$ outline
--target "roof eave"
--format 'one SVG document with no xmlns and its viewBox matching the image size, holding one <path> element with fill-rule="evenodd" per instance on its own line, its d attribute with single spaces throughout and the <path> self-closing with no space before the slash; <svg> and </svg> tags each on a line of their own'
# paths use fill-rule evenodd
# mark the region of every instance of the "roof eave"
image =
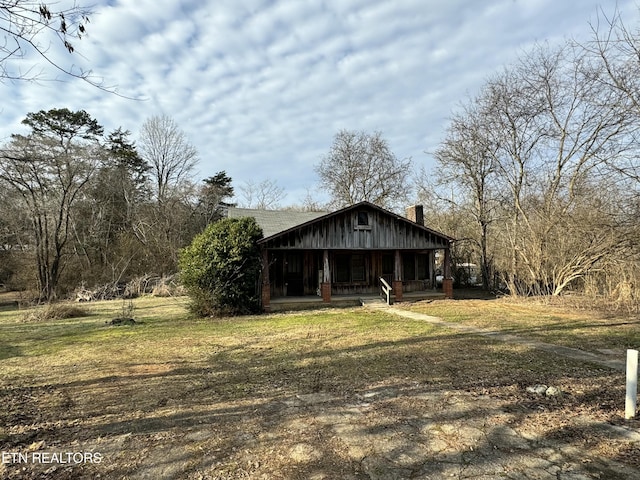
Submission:
<svg viewBox="0 0 640 480">
<path fill-rule="evenodd" d="M 396 214 L 370 202 L 366 201 L 363 201 L 356 204 L 351 205 L 318 217 L 308 221 L 259 240 L 257 244 L 262 244 L 267 242 L 280 236 L 305 227 L 311 224 L 343 213 L 349 210 L 355 209 L 364 206 L 370 207 L 376 209 L 401 221 L 410 223 L 411 225 L 427 231 L 444 239 L 452 243 L 456 241 L 455 239 L 444 234 L 414 222 L 403 216 Z"/>
</svg>

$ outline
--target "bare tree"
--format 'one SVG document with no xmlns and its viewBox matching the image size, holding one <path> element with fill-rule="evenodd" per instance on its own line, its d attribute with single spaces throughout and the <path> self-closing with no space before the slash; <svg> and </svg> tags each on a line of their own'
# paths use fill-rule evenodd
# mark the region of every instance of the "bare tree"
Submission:
<svg viewBox="0 0 640 480">
<path fill-rule="evenodd" d="M 439 162 L 441 182 L 454 189 L 461 200 L 455 205 L 458 212 L 467 210 L 467 217 L 476 224 L 482 257 L 486 259 L 494 253 L 511 291 L 516 293 L 557 295 L 584 278 L 601 264 L 606 255 L 624 248 L 623 236 L 617 228 L 613 209 L 597 188 L 613 183 L 606 172 L 607 166 L 629 152 L 631 134 L 635 131 L 634 118 L 625 106 L 627 102 L 619 89 L 613 89 L 601 80 L 603 71 L 583 49 L 569 43 L 554 48 L 538 46 L 519 58 L 517 62 L 487 81 L 479 95 L 454 116 L 446 138 L 436 155 Z M 494 226 L 495 236 L 487 235 L 488 224 Z M 486 242 L 493 237 L 493 246 Z"/>
<path fill-rule="evenodd" d="M 424 221 L 429 227 L 446 234 L 456 239 L 450 250 L 450 262 L 454 267 L 452 272 L 455 283 L 465 284 L 468 280 L 468 270 L 456 267 L 465 263 L 474 263 L 478 261 L 479 249 L 478 225 L 472 215 L 473 207 L 465 192 L 459 189 L 455 185 L 442 182 L 436 175 L 422 169 L 416 177 L 418 202 L 424 206 Z M 487 240 L 487 254 L 490 258 L 495 250 L 491 241 Z"/>
<path fill-rule="evenodd" d="M 159 203 L 165 202 L 172 196 L 176 195 L 191 179 L 198 161 L 197 150 L 188 140 L 185 134 L 178 126 L 172 118 L 164 114 L 151 117 L 144 122 L 141 129 L 139 141 L 139 147 L 142 157 L 151 167 L 151 175 L 154 186 L 154 193 Z"/>
<path fill-rule="evenodd" d="M 0 175 L 0 284 L 16 290 L 23 290 L 34 285 L 21 284 L 20 270 L 30 270 L 20 268 L 20 260 L 25 258 L 24 253 L 29 242 L 31 227 L 27 218 L 25 218 L 24 211 L 20 209 L 22 202 L 21 195 L 12 188 L 10 183 L 5 182 Z M 36 280 L 35 272 L 31 272 L 32 280 Z"/>
<path fill-rule="evenodd" d="M 155 203 L 149 206 L 145 216 L 147 221 L 138 225 L 137 237 L 145 246 L 157 269 L 156 273 L 167 274 L 175 272 L 177 265 L 179 249 L 187 245 L 198 229 L 193 225 L 197 224 L 194 208 L 197 203 L 197 187 L 192 178 L 198 161 L 197 152 L 188 140 L 185 134 L 168 115 L 160 115 L 149 118 L 142 126 L 139 141 L 139 149 L 142 157 L 150 166 L 149 174 Z"/>
<path fill-rule="evenodd" d="M 249 180 L 239 187 L 241 194 L 241 199 L 239 203 L 242 207 L 248 208 L 265 209 L 277 209 L 280 205 L 280 201 L 284 199 L 286 195 L 283 188 L 278 186 L 275 180 L 266 179 L 258 183 Z"/>
<path fill-rule="evenodd" d="M 343 207 L 362 201 L 367 201 L 388 208 L 396 207 L 405 202 L 408 193 L 407 189 L 411 163 L 410 159 L 400 160 L 395 156 L 380 132 L 371 133 L 342 130 L 336 134 L 329 152 L 315 169 L 319 176 L 321 187 L 331 195 L 331 207 Z"/>
<path fill-rule="evenodd" d="M 146 273 L 140 270 L 141 260 L 148 257 L 140 252 L 142 246 L 135 236 L 137 225 L 143 220 L 141 213 L 149 202 L 149 191 L 147 178 L 148 166 L 140 157 L 133 142 L 129 138 L 131 133 L 118 128 L 107 136 L 103 151 L 103 162 L 92 178 L 85 193 L 77 208 L 77 220 L 74 224 L 74 237 L 76 248 L 76 268 L 82 272 L 81 279 L 90 284 L 116 282 L 128 275 Z"/>
<path fill-rule="evenodd" d="M 463 107 L 461 111 L 453 116 L 445 139 L 435 153 L 435 157 L 438 163 L 438 184 L 456 191 L 455 208 L 469 218 L 476 230 L 467 239 L 475 245 L 472 251 L 477 249 L 481 271 L 483 285 L 486 290 L 490 287 L 492 259 L 489 250 L 489 226 L 496 220 L 497 196 L 495 189 L 495 151 L 496 147 L 486 135 L 485 114 L 480 108 L 478 99 L 473 99 L 469 104 Z M 454 203 L 454 198 L 449 199 L 445 195 L 444 200 Z"/>
<path fill-rule="evenodd" d="M 619 110 L 628 109 L 636 118 L 636 125 L 640 116 L 640 31 L 632 29 L 625 24 L 617 7 L 613 14 L 609 16 L 602 10 L 598 16 L 596 22 L 591 24 L 592 32 L 592 40 L 581 45 L 602 68 L 603 74 L 597 77 L 605 86 L 620 93 L 624 99 L 615 107 Z M 621 155 L 608 162 L 609 166 L 618 172 L 640 184 L 640 166 L 637 160 L 637 151 L 633 151 L 631 155 Z"/>
<path fill-rule="evenodd" d="M 71 55 L 75 50 L 74 42 L 85 36 L 91 10 L 77 5 L 58 7 L 57 2 L 35 2 L 31 0 L 0 0 L 0 32 L 4 33 L 0 45 L 0 80 L 18 80 L 31 81 L 49 79 L 44 77 L 43 70 L 28 61 L 29 54 L 33 54 L 46 64 L 51 66 L 65 77 L 79 78 L 103 90 L 111 91 L 92 76 L 92 72 L 80 69 L 72 65 L 66 66 L 57 61 L 51 50 L 61 47 Z M 21 68 L 25 64 L 25 69 Z"/>
<path fill-rule="evenodd" d="M 307 189 L 306 193 L 302 200 L 302 204 L 300 206 L 300 211 L 319 212 L 326 211 L 328 210 L 327 206 L 323 202 L 318 200 L 319 195 L 320 197 L 320 192 Z"/>
<path fill-rule="evenodd" d="M 598 81 L 601 71 L 586 58 L 584 50 L 567 44 L 554 49 L 539 46 L 521 58 L 510 69 L 489 82 L 486 96 L 487 132 L 492 144 L 497 146 L 495 153 L 496 174 L 508 188 L 511 222 L 504 228 L 511 240 L 512 255 L 510 284 L 513 290 L 558 294 L 570 283 L 565 278 L 578 278 L 584 276 L 585 268 L 576 264 L 576 243 L 562 251 L 563 245 L 555 240 L 564 234 L 577 205 L 586 201 L 585 192 L 595 171 L 607 162 L 617 157 L 628 148 L 627 134 L 632 127 L 631 118 L 617 108 L 624 100 L 621 95 Z M 586 252 L 592 248 L 586 238 L 583 247 Z M 587 268 L 595 264 L 596 258 Z"/>
<path fill-rule="evenodd" d="M 638 129 L 640 125 L 640 30 L 637 24 L 633 28 L 624 22 L 621 12 L 616 8 L 609 16 L 603 9 L 599 12 L 596 22 L 591 24 L 592 30 L 592 37 L 590 41 L 580 45 L 587 53 L 592 61 L 601 67 L 602 74 L 597 78 L 605 87 L 619 94 L 621 98 L 617 104 L 612 105 L 623 117 L 631 116 L 633 126 L 627 133 L 629 148 L 616 156 L 605 159 L 606 168 L 601 168 L 600 175 L 607 180 L 606 188 L 610 196 L 617 198 L 617 203 L 611 219 L 618 223 L 617 237 L 628 241 L 627 248 L 609 252 L 602 262 L 601 272 L 589 276 L 587 286 L 601 293 L 638 305 L 640 298 L 640 270 L 637 266 L 640 255 L 640 229 L 637 221 L 640 210 L 640 164 L 638 160 Z"/>
<path fill-rule="evenodd" d="M 56 299 L 61 274 L 65 267 L 65 257 L 71 236 L 75 208 L 100 160 L 99 143 L 103 128 L 84 111 L 72 112 L 66 109 L 55 109 L 47 112 L 30 113 L 22 123 L 32 128 L 30 135 L 12 135 L 12 141 L 1 151 L 0 177 L 19 197 L 31 223 L 32 243 L 31 249 L 35 252 L 41 301 Z"/>
</svg>

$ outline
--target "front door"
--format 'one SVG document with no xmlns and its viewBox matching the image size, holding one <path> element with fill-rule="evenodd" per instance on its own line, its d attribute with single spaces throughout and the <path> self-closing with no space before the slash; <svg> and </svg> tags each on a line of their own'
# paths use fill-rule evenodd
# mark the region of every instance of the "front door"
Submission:
<svg viewBox="0 0 640 480">
<path fill-rule="evenodd" d="M 284 280 L 286 287 L 286 296 L 300 296 L 304 295 L 303 276 L 303 256 L 301 252 L 287 252 L 284 259 L 285 260 L 284 269 Z"/>
</svg>

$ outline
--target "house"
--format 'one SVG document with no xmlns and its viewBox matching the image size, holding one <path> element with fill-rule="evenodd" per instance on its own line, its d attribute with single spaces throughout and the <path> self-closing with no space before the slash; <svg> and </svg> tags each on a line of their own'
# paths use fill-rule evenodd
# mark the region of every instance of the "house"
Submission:
<svg viewBox="0 0 640 480">
<path fill-rule="evenodd" d="M 272 302 L 288 297 L 312 297 L 327 304 L 345 295 L 377 295 L 385 283 L 392 287 L 396 302 L 409 292 L 432 291 L 436 288 L 435 269 L 435 251 L 444 251 L 445 279 L 441 288 L 445 296 L 452 297 L 452 283 L 449 265 L 449 250 L 453 239 L 424 225 L 422 205 L 407 208 L 407 217 L 398 215 L 368 202 L 362 202 L 333 212 L 310 212 L 278 211 L 232 208 L 228 210 L 228 217 L 253 217 L 263 230 L 264 236 L 259 242 L 262 251 L 263 271 L 261 299 L 264 310 L 269 310 Z"/>
</svg>

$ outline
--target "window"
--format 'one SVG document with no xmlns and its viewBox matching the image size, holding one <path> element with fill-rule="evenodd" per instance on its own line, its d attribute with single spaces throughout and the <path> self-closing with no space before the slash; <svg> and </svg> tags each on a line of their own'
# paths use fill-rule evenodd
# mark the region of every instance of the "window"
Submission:
<svg viewBox="0 0 640 480">
<path fill-rule="evenodd" d="M 337 283 L 361 283 L 367 281 L 366 262 L 365 254 L 337 254 L 335 257 L 335 264 L 334 281 Z"/>
<path fill-rule="evenodd" d="M 366 279 L 365 260 L 364 255 L 360 254 L 354 254 L 351 258 L 351 280 L 354 282 L 364 282 Z"/>
<path fill-rule="evenodd" d="M 402 255 L 403 275 L 403 279 L 408 281 L 419 280 L 428 280 L 430 271 L 429 260 L 429 254 L 413 253 L 406 253 Z"/>
<path fill-rule="evenodd" d="M 361 211 L 357 213 L 357 225 L 360 226 L 368 226 L 369 224 L 369 217 L 368 212 L 364 211 Z"/>
<path fill-rule="evenodd" d="M 405 254 L 402 256 L 403 264 L 403 276 L 404 280 L 409 281 L 416 280 L 416 269 L 415 254 Z"/>
</svg>

